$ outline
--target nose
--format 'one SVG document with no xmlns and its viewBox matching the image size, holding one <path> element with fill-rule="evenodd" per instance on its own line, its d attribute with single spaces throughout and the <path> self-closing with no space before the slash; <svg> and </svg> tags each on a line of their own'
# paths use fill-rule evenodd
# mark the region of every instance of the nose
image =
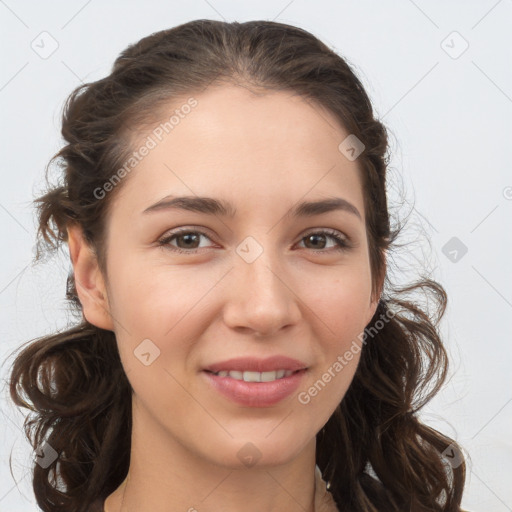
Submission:
<svg viewBox="0 0 512 512">
<path fill-rule="evenodd" d="M 298 323 L 301 317 L 300 302 L 289 276 L 277 262 L 275 258 L 271 258 L 268 251 L 264 251 L 254 262 L 248 263 L 237 257 L 235 268 L 230 272 L 229 293 L 229 298 L 224 308 L 224 322 L 232 329 L 258 336 L 271 336 L 276 334 L 281 330 L 292 326 Z"/>
</svg>

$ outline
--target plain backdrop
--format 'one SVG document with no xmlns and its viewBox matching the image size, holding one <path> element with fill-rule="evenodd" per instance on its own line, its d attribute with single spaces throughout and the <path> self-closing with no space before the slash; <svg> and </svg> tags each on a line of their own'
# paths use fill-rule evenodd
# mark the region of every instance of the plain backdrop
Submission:
<svg viewBox="0 0 512 512">
<path fill-rule="evenodd" d="M 24 341 L 52 332 L 69 321 L 64 298 L 69 261 L 66 253 L 33 267 L 35 232 L 33 197 L 41 190 L 44 166 L 60 146 L 60 115 L 65 98 L 79 84 L 107 76 L 116 56 L 128 45 L 153 32 L 199 18 L 239 21 L 263 19 L 292 24 L 310 31 L 343 56 L 351 64 L 371 96 L 377 115 L 391 132 L 390 199 L 402 197 L 402 206 L 394 211 L 403 217 L 410 213 L 409 230 L 403 237 L 411 243 L 394 257 L 396 279 L 407 280 L 426 267 L 447 290 L 450 303 L 441 327 L 451 360 L 450 379 L 441 392 L 423 411 L 423 420 L 459 441 L 469 456 L 464 506 L 473 512 L 512 511 L 512 388 L 511 384 L 512 284 L 511 255 L 512 209 L 511 137 L 512 113 L 512 4 L 511 0 L 453 1 L 399 0 L 395 1 L 263 0 L 239 2 L 223 0 L 156 1 L 88 1 L 48 2 L 1 0 L 0 5 L 0 33 L 2 53 L 0 72 L 1 137 L 0 224 L 0 349 L 2 388 L 0 407 L 0 511 L 21 512 L 37 510 L 31 487 L 30 471 L 33 454 L 21 431 L 23 416 L 9 401 L 6 385 L 10 361 L 5 358 Z"/>
</svg>

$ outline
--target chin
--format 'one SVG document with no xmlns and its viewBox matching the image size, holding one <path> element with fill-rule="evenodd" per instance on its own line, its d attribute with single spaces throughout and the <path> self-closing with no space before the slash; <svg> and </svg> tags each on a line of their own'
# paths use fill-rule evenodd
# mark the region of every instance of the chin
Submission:
<svg viewBox="0 0 512 512">
<path fill-rule="evenodd" d="M 218 453 L 208 453 L 207 455 L 213 463 L 233 470 L 257 468 L 258 469 L 264 469 L 286 464 L 296 458 L 307 443 L 305 435 L 302 443 L 297 437 L 283 431 L 281 435 L 264 433 L 260 432 L 254 434 L 241 437 L 236 437 L 223 446 L 217 444 Z M 317 439 L 312 435 L 314 441 Z M 213 446 L 217 443 L 212 442 Z"/>
</svg>

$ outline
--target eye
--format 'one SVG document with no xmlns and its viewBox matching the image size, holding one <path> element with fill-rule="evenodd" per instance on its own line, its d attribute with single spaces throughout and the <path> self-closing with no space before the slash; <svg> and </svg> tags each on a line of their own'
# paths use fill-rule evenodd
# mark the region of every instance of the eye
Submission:
<svg viewBox="0 0 512 512">
<path fill-rule="evenodd" d="M 158 241 L 158 245 L 168 248 L 176 252 L 194 254 L 201 247 L 196 244 L 200 243 L 200 238 L 203 237 L 210 239 L 206 234 L 201 231 L 186 228 L 182 228 L 166 235 Z M 177 247 L 172 244 L 173 240 L 177 242 Z"/>
<path fill-rule="evenodd" d="M 330 238 L 334 241 L 335 247 L 330 247 L 336 251 L 344 251 L 350 248 L 350 245 L 347 238 L 340 235 L 340 233 L 334 230 L 321 230 L 308 233 L 300 240 L 308 243 L 312 243 L 314 247 L 305 247 L 314 251 L 327 252 L 322 250 L 326 248 L 326 242 L 322 239 Z"/>
<path fill-rule="evenodd" d="M 195 254 L 200 249 L 206 247 L 200 245 L 201 241 L 201 237 L 211 240 L 207 234 L 199 230 L 188 228 L 181 228 L 164 236 L 158 241 L 158 245 L 179 253 Z M 310 249 L 316 252 L 330 252 L 330 250 L 323 250 L 327 248 L 336 251 L 345 251 L 351 248 L 347 238 L 341 235 L 338 231 L 332 230 L 321 230 L 311 232 L 302 237 L 301 242 L 305 241 L 306 245 L 306 249 Z M 330 239 L 334 241 L 334 246 L 328 248 L 325 239 Z M 307 247 L 307 244 L 312 244 L 314 247 Z"/>
</svg>

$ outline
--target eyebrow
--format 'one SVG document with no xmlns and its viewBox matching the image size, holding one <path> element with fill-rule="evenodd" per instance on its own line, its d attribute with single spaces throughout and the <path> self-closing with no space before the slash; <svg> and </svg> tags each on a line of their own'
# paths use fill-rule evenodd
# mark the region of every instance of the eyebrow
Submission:
<svg viewBox="0 0 512 512">
<path fill-rule="evenodd" d="M 236 214 L 236 208 L 229 202 L 208 197 L 190 196 L 176 197 L 169 195 L 144 210 L 143 214 L 164 210 L 179 209 L 211 215 L 227 217 L 233 218 Z M 360 212 L 353 204 L 342 198 L 336 197 L 327 199 L 308 202 L 302 202 L 292 208 L 286 215 L 286 217 L 308 217 L 323 214 L 334 211 L 344 211 L 352 214 L 362 220 Z"/>
</svg>

